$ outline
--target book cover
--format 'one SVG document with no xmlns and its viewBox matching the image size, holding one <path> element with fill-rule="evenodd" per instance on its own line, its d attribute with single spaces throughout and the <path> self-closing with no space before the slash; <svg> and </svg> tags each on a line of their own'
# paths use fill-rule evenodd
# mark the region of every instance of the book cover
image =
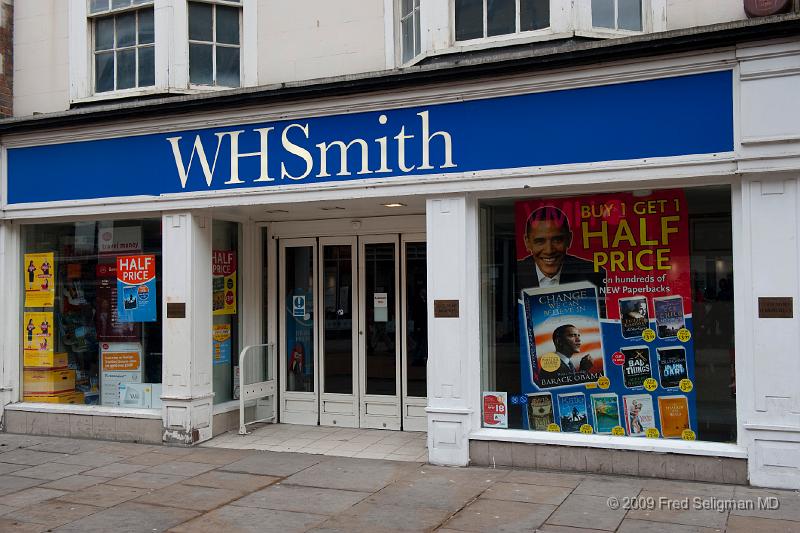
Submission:
<svg viewBox="0 0 800 533">
<path fill-rule="evenodd" d="M 668 296 L 653 299 L 655 313 L 657 334 L 660 339 L 673 338 L 677 336 L 677 332 L 685 326 L 682 296 Z"/>
<path fill-rule="evenodd" d="M 624 354 L 623 377 L 625 387 L 633 389 L 643 387 L 644 381 L 652 376 L 649 347 L 645 346 L 633 346 L 619 349 Z"/>
<path fill-rule="evenodd" d="M 671 388 L 678 387 L 681 380 L 688 377 L 686 354 L 685 349 L 680 346 L 657 348 L 659 368 L 659 379 L 662 388 Z"/>
<path fill-rule="evenodd" d="M 528 428 L 532 430 L 547 430 L 549 425 L 555 422 L 553 408 L 553 401 L 550 393 L 546 392 L 542 393 L 531 393 L 527 394 L 527 406 Z"/>
<path fill-rule="evenodd" d="M 620 321 L 623 338 L 640 338 L 643 331 L 649 327 L 649 319 L 647 302 L 647 298 L 643 296 L 635 296 L 637 297 L 622 298 L 618 301 L 619 305 Z"/>
<path fill-rule="evenodd" d="M 658 398 L 658 403 L 661 426 L 661 435 L 665 438 L 680 438 L 683 431 L 690 428 L 688 399 L 684 396 L 662 396 Z"/>
<path fill-rule="evenodd" d="M 620 417 L 619 402 L 617 394 L 613 393 L 602 393 L 590 395 L 595 424 L 594 425 L 595 432 L 599 434 L 610 434 L 613 428 L 620 425 Z"/>
<path fill-rule="evenodd" d="M 640 437 L 645 436 L 647 429 L 656 427 L 655 417 L 652 398 L 649 394 L 638 394 L 636 395 L 627 395 L 623 396 L 623 412 L 626 432 L 629 436 Z"/>
<path fill-rule="evenodd" d="M 585 394 L 581 392 L 575 392 L 571 393 L 563 393 L 558 395 L 559 412 L 561 429 L 565 432 L 579 432 L 582 425 L 588 423 L 587 408 Z"/>
<path fill-rule="evenodd" d="M 527 335 L 528 352 L 534 384 L 540 389 L 569 386 L 592 382 L 605 375 L 605 366 L 599 315 L 597 287 L 587 281 L 556 286 L 526 289 L 522 291 L 525 328 Z"/>
</svg>

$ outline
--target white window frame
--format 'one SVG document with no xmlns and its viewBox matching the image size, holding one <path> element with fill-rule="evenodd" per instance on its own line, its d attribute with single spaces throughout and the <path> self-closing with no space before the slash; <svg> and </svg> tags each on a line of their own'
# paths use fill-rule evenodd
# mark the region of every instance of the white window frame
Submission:
<svg viewBox="0 0 800 533">
<path fill-rule="evenodd" d="M 403 39 L 402 22 L 404 18 L 402 10 L 402 6 L 403 0 L 394 0 L 394 8 L 397 14 L 396 18 L 395 31 L 397 38 L 396 44 L 397 56 L 396 60 L 398 65 L 405 66 L 414 64 L 424 52 L 423 43 L 423 33 L 422 16 L 424 0 L 412 0 L 412 2 L 418 2 L 418 6 L 414 8 L 412 3 L 412 9 L 411 13 L 405 17 L 418 18 L 420 31 L 419 36 L 416 35 L 416 31 L 414 31 L 414 43 L 419 45 L 419 51 L 414 53 L 407 61 L 403 61 Z M 420 42 L 415 42 L 418 37 Z M 416 26 L 411 27 L 416 28 Z"/>
<path fill-rule="evenodd" d="M 155 85 L 149 87 L 94 93 L 92 34 L 87 0 L 66 0 L 68 7 L 69 88 L 70 104 L 85 103 L 156 94 L 175 93 L 184 94 L 231 89 L 226 87 L 203 86 L 196 89 L 190 88 L 188 72 L 188 0 L 153 0 L 155 41 Z M 257 12 L 259 0 L 241 0 L 242 18 L 240 41 L 241 50 L 240 69 L 240 87 L 258 86 L 258 17 Z"/>
<path fill-rule="evenodd" d="M 155 48 L 155 37 L 152 43 L 142 44 L 138 43 L 139 12 L 151 9 L 155 10 L 152 2 L 133 5 L 122 8 L 105 10 L 91 15 L 87 24 L 90 34 L 89 42 L 90 50 L 91 89 L 94 94 L 100 95 L 145 89 L 155 86 L 155 71 L 154 74 L 154 83 L 146 86 L 139 86 L 139 50 L 145 48 Z M 116 38 L 116 22 L 114 22 L 114 41 L 111 48 L 99 51 L 95 49 L 96 29 L 96 20 L 115 17 L 128 13 L 135 13 L 135 43 L 130 46 L 117 47 Z M 118 50 L 134 50 L 136 59 L 134 70 L 135 87 L 123 89 L 116 89 L 117 83 L 116 58 Z M 95 56 L 99 53 L 110 53 L 113 57 L 113 76 L 114 88 L 107 91 L 98 92 L 96 88 L 97 74 L 95 67 Z"/>
<path fill-rule="evenodd" d="M 555 27 L 559 28 L 559 16 L 564 7 L 563 4 L 568 3 L 561 0 L 550 0 L 550 23 L 547 27 L 534 30 L 520 31 L 520 0 L 515 0 L 515 32 L 492 36 L 487 36 L 488 28 L 488 4 L 487 0 L 478 0 L 483 2 L 483 37 L 460 41 L 456 39 L 456 28 L 455 23 L 456 17 L 455 8 L 456 0 L 451 0 L 450 4 L 452 25 L 452 42 L 457 46 L 462 47 L 484 43 L 510 41 L 546 35 L 554 33 L 554 16 L 556 19 Z"/>
<path fill-rule="evenodd" d="M 212 84 L 195 84 L 191 82 L 189 71 L 187 71 L 187 78 L 192 89 L 204 90 L 211 89 L 226 89 L 239 88 L 243 86 L 243 14 L 244 7 L 242 1 L 219 0 L 187 0 L 187 41 L 189 45 L 194 44 L 210 45 L 212 49 Z M 189 2 L 196 3 L 208 4 L 212 6 L 212 41 L 204 41 L 192 40 L 188 38 L 188 6 Z M 221 44 L 216 41 L 216 6 L 227 6 L 237 8 L 239 17 L 239 45 L 232 45 L 223 43 Z M 217 78 L 216 50 L 218 46 L 225 48 L 237 48 L 239 51 L 239 85 L 235 86 L 217 85 Z M 187 69 L 191 67 L 187 58 Z"/>
<path fill-rule="evenodd" d="M 622 37 L 657 32 L 666 31 L 666 0 L 641 0 L 642 16 L 642 31 L 593 27 L 592 22 L 592 11 L 591 0 L 576 1 L 575 24 L 575 32 L 577 36 L 601 38 L 607 38 Z M 619 0 L 614 0 L 616 6 Z"/>
</svg>

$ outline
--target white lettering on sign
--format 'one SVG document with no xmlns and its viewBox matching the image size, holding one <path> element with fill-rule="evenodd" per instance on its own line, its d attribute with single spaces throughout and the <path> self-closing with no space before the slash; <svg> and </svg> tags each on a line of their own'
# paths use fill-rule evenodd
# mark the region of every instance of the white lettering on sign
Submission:
<svg viewBox="0 0 800 533">
<path fill-rule="evenodd" d="M 314 151 L 303 143 L 312 137 L 309 124 L 291 123 L 284 127 L 280 133 L 280 145 L 289 156 L 299 158 L 306 166 L 298 176 L 290 173 L 284 160 L 280 165 L 280 180 L 300 181 L 310 176 L 315 166 L 315 161 L 319 162 L 319 172 L 313 177 L 320 178 L 330 177 L 329 162 L 338 152 L 339 166 L 338 176 L 351 176 L 353 168 L 360 175 L 395 172 L 389 165 L 389 136 L 384 136 L 374 139 L 373 143 L 377 145 L 380 167 L 372 170 L 369 164 L 372 144 L 363 138 L 356 138 L 349 141 L 337 140 L 317 143 Z M 248 183 L 240 177 L 239 163 L 242 158 L 259 157 L 259 177 L 248 181 L 254 183 L 273 182 L 277 179 L 269 175 L 269 137 L 274 127 L 248 129 L 214 133 L 216 143 L 213 160 L 209 161 L 206 149 L 200 135 L 195 135 L 187 161 L 181 148 L 182 137 L 168 137 L 181 186 L 186 188 L 193 162 L 198 159 L 207 186 L 211 187 L 218 171 L 217 162 L 222 151 L 227 150 L 230 155 L 230 167 L 224 178 L 224 185 L 235 185 Z M 421 138 L 420 167 L 407 164 L 407 141 L 415 137 L 406 133 L 406 125 L 401 126 L 398 133 L 391 138 L 395 140 L 398 170 L 403 173 L 419 170 L 445 169 L 458 167 L 453 161 L 453 142 L 451 134 L 444 130 L 431 132 L 429 110 L 415 113 L 420 118 Z M 259 134 L 259 151 L 240 153 L 239 148 L 240 135 Z M 435 139 L 443 149 L 442 163 L 436 167 L 431 164 L 431 146 Z M 386 125 L 389 119 L 382 113 L 378 118 L 379 125 Z M 358 164 L 352 165 L 350 160 L 351 154 L 358 159 Z"/>
</svg>

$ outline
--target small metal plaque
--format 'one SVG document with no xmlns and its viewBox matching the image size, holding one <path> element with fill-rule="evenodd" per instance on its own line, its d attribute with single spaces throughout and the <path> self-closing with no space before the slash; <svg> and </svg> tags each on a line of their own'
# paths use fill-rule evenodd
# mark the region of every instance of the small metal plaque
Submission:
<svg viewBox="0 0 800 533">
<path fill-rule="evenodd" d="M 434 300 L 434 318 L 459 318 L 459 300 Z"/>
<path fill-rule="evenodd" d="M 183 302 L 167 302 L 167 318 L 186 318 L 186 304 Z"/>
<path fill-rule="evenodd" d="M 758 297 L 758 314 L 759 318 L 793 318 L 793 297 Z"/>
</svg>

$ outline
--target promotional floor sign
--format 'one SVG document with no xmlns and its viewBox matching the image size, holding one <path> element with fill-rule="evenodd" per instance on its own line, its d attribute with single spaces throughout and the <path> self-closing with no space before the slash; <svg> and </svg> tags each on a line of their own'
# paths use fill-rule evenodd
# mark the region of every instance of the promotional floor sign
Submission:
<svg viewBox="0 0 800 533">
<path fill-rule="evenodd" d="M 54 348 L 53 345 L 53 332 L 54 316 L 53 312 L 24 312 L 23 317 L 23 351 L 26 358 L 33 359 L 52 356 Z"/>
<path fill-rule="evenodd" d="M 223 251 L 215 249 L 212 254 L 213 298 L 213 315 L 229 315 L 236 314 L 237 288 L 237 260 L 236 251 L 229 250 Z"/>
<path fill-rule="evenodd" d="M 214 324 L 212 337 L 213 339 L 213 365 L 224 364 L 229 364 L 231 361 L 231 351 L 232 347 L 231 326 L 230 324 Z"/>
<path fill-rule="evenodd" d="M 25 270 L 26 274 L 25 291 L 25 307 L 39 308 L 54 307 L 55 283 L 54 252 L 46 253 L 34 253 L 24 254 Z"/>
<path fill-rule="evenodd" d="M 154 255 L 137 255 L 133 256 L 118 256 L 116 265 L 117 291 L 117 311 L 120 322 L 148 322 L 156 320 L 157 299 L 156 288 L 156 260 Z"/>
<path fill-rule="evenodd" d="M 510 396 L 510 405 L 521 405 L 527 410 L 522 423 L 529 429 L 656 437 L 694 439 L 697 428 L 689 248 L 688 216 L 685 197 L 681 189 L 639 193 L 622 193 L 522 201 L 515 204 L 518 304 L 520 325 L 521 391 Z M 586 410 L 577 408 L 588 398 L 590 405 Z M 558 408 L 558 413 L 540 412 Z M 556 423 L 546 423 L 550 416 Z"/>
</svg>

